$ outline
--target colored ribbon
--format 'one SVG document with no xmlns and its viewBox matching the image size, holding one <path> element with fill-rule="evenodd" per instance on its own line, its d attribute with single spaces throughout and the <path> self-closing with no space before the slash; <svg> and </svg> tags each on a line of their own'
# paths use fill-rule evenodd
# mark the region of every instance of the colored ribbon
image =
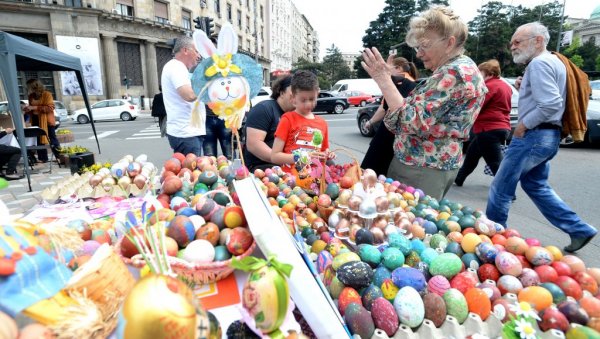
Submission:
<svg viewBox="0 0 600 339">
<path fill-rule="evenodd" d="M 262 259 L 250 256 L 241 259 L 233 258 L 231 264 L 233 268 L 242 270 L 248 272 L 257 270 L 266 265 L 272 267 L 277 270 L 277 272 L 289 279 L 293 266 L 289 264 L 279 262 L 274 256 L 269 256 L 267 260 Z"/>
</svg>

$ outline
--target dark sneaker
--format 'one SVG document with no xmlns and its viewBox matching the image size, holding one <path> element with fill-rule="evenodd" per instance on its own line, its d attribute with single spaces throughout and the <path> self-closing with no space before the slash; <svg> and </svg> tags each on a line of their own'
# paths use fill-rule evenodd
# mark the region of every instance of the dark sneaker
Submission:
<svg viewBox="0 0 600 339">
<path fill-rule="evenodd" d="M 4 177 L 7 180 L 18 180 L 23 178 L 25 176 L 19 175 L 16 173 L 12 173 L 10 174 L 5 174 Z"/>
<path fill-rule="evenodd" d="M 586 245 L 594 238 L 596 234 L 594 234 L 594 235 L 586 237 L 582 237 L 578 238 L 574 237 L 571 236 L 571 244 L 563 248 L 565 252 L 573 253 L 584 247 Z"/>
</svg>

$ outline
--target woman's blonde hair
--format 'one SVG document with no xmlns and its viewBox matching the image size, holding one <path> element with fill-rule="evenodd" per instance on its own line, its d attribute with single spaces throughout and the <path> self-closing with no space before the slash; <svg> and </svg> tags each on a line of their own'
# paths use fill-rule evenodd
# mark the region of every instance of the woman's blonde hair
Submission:
<svg viewBox="0 0 600 339">
<path fill-rule="evenodd" d="M 26 82 L 28 93 L 32 94 L 35 99 L 40 99 L 45 89 L 44 85 L 37 79 L 31 79 Z"/>
<path fill-rule="evenodd" d="M 492 76 L 499 77 L 501 73 L 501 69 L 498 60 L 494 59 L 490 59 L 490 60 L 484 62 L 478 65 L 479 70 L 486 75 Z"/>
<path fill-rule="evenodd" d="M 411 18 L 409 25 L 409 31 L 406 36 L 405 40 L 408 45 L 412 47 L 416 47 L 420 44 L 420 40 L 427 31 L 433 31 L 444 38 L 448 38 L 454 36 L 456 40 L 455 46 L 463 52 L 468 34 L 468 28 L 460 18 L 453 10 L 448 7 L 442 6 L 432 6 L 430 9 L 424 12 L 419 16 Z"/>
</svg>

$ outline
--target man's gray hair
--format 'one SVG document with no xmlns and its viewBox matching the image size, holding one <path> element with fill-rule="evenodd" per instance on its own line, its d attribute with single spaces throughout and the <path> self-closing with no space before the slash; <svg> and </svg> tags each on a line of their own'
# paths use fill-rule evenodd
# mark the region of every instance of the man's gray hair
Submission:
<svg viewBox="0 0 600 339">
<path fill-rule="evenodd" d="M 184 48 L 191 47 L 189 46 L 195 47 L 194 42 L 192 38 L 187 36 L 182 36 L 178 38 L 177 37 L 173 50 L 172 54 L 176 54 Z"/>
<path fill-rule="evenodd" d="M 522 25 L 518 28 L 518 30 L 522 29 L 526 29 L 533 36 L 541 36 L 543 39 L 544 46 L 547 46 L 548 43 L 550 38 L 549 32 L 546 26 L 545 26 L 541 23 L 537 21 L 533 22 Z"/>
</svg>

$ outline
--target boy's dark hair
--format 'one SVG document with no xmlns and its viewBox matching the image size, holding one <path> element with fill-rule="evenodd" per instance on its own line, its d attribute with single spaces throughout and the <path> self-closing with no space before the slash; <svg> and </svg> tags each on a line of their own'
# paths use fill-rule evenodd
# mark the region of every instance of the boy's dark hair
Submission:
<svg viewBox="0 0 600 339">
<path fill-rule="evenodd" d="M 282 93 L 284 93 L 291 84 L 292 75 L 285 75 L 278 78 L 273 82 L 272 87 L 272 91 L 271 98 L 275 100 L 277 100 Z"/>
<path fill-rule="evenodd" d="M 318 80 L 315 74 L 309 71 L 304 70 L 300 70 L 295 72 L 292 78 L 291 82 L 292 92 L 295 93 L 298 91 L 312 91 L 319 90 L 319 85 Z"/>
</svg>

